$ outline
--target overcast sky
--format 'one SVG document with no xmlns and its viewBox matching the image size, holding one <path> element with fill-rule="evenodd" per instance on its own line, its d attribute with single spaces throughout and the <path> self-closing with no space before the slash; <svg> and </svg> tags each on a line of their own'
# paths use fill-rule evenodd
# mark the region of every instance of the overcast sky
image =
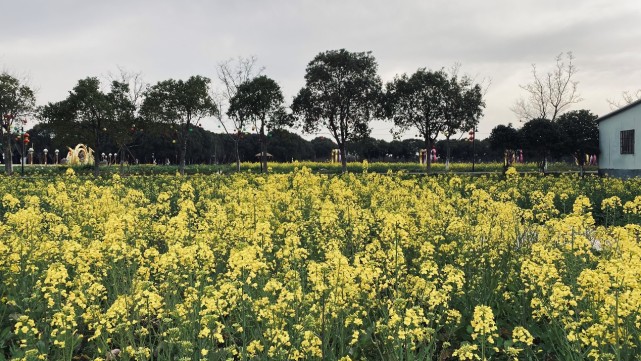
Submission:
<svg viewBox="0 0 641 361">
<path fill-rule="evenodd" d="M 140 71 L 147 82 L 201 75 L 216 79 L 216 63 L 234 57 L 255 55 L 265 74 L 280 83 L 288 103 L 304 84 L 304 74 L 307 63 L 321 51 L 344 48 L 351 51 L 373 51 L 384 83 L 403 72 L 411 73 L 420 67 L 438 69 L 460 63 L 462 72 L 491 82 L 486 98 L 485 114 L 480 123 L 479 139 L 486 137 L 495 125 L 511 123 L 521 126 L 509 107 L 523 94 L 518 85 L 530 81 L 532 63 L 542 70 L 550 69 L 559 53 L 572 51 L 579 71 L 576 76 L 583 101 L 578 106 L 601 116 L 610 111 L 606 98 L 619 99 L 621 91 L 641 88 L 641 0 L 422 0 L 403 1 L 375 0 L 295 0 L 179 1 L 162 0 L 146 1 L 122 0 L 97 1 L 81 0 L 0 0 L 2 16 L 0 23 L 0 67 L 13 73 L 27 75 L 31 85 L 37 89 L 38 104 L 63 100 L 79 79 L 89 76 L 101 76 L 121 66 L 131 71 Z M 371 136 L 391 140 L 388 124 L 376 122 Z M 215 124 L 209 123 L 204 127 L 216 131 Z"/>
</svg>

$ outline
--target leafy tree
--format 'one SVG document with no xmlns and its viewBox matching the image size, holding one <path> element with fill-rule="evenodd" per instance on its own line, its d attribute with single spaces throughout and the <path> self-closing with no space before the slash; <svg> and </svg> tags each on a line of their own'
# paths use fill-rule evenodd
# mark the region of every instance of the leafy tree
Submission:
<svg viewBox="0 0 641 361">
<path fill-rule="evenodd" d="M 314 155 L 313 160 L 326 160 L 330 159 L 332 150 L 337 149 L 337 144 L 330 139 L 325 137 L 320 136 L 311 140 L 311 145 L 313 149 Z"/>
<path fill-rule="evenodd" d="M 355 152 L 359 157 L 363 159 L 367 159 L 371 161 L 376 160 L 380 160 L 384 159 L 387 155 L 389 151 L 389 143 L 383 140 L 376 139 L 371 137 L 365 137 L 355 142 L 354 147 Z"/>
<path fill-rule="evenodd" d="M 136 122 L 140 123 L 140 120 L 135 118 L 136 106 L 130 95 L 129 85 L 118 81 L 112 81 L 112 90 L 108 97 L 113 113 L 113 118 L 111 121 L 109 132 L 109 137 L 116 145 L 120 154 L 120 171 L 122 174 L 124 170 L 125 154 L 128 145 L 132 143 L 137 132 L 143 129 L 140 127 L 136 128 Z"/>
<path fill-rule="evenodd" d="M 148 126 L 144 122 L 139 113 L 143 98 L 144 90 L 147 85 L 140 72 L 131 72 L 122 67 L 118 67 L 118 74 L 109 73 L 108 79 L 110 79 L 114 89 L 113 96 L 117 98 L 116 117 L 115 122 L 112 126 L 113 131 L 109 132 L 110 139 L 114 142 L 120 155 L 120 171 L 122 174 L 127 153 L 132 154 L 130 148 L 137 137 Z"/>
<path fill-rule="evenodd" d="M 59 141 L 65 138 L 56 135 L 51 126 L 45 123 L 38 123 L 26 132 L 30 135 L 29 136 L 31 143 L 38 146 L 39 150 L 48 149 L 48 159 L 47 163 L 51 164 L 55 163 L 55 149 L 58 149 L 63 154 L 59 154 L 59 158 L 65 156 L 66 152 L 65 144 Z M 39 158 L 44 156 L 40 150 L 35 156 Z"/>
<path fill-rule="evenodd" d="M 577 110 L 565 113 L 558 117 L 556 121 L 563 133 L 566 137 L 562 143 L 565 152 L 571 154 L 577 159 L 582 171 L 585 164 L 585 154 L 595 154 L 599 153 L 599 131 L 597 121 L 598 117 L 587 110 Z"/>
<path fill-rule="evenodd" d="M 283 129 L 274 129 L 269 132 L 267 142 L 268 148 L 273 157 L 273 161 L 288 162 L 292 160 L 310 160 L 314 158 L 314 150 L 311 143 L 296 134 Z"/>
<path fill-rule="evenodd" d="M 256 159 L 256 154 L 260 154 L 260 144 L 259 135 L 251 133 L 241 134 L 239 145 L 239 149 L 242 159 L 249 159 L 253 160 Z"/>
<path fill-rule="evenodd" d="M 450 84 L 447 75 L 443 70 L 431 71 L 422 68 L 410 76 L 404 75 L 398 76 L 391 82 L 387 84 L 387 90 L 385 104 L 387 116 L 391 118 L 400 133 L 415 128 L 424 139 L 425 149 L 430 150 L 436 138 L 443 129 L 443 121 L 445 117 L 445 100 L 447 96 L 446 91 Z M 431 160 L 429 156 L 426 168 L 429 173 L 431 167 Z"/>
<path fill-rule="evenodd" d="M 420 139 L 406 139 L 402 140 L 394 140 L 389 143 L 389 152 L 395 160 L 410 161 L 417 162 L 417 155 L 422 146 L 424 146 L 424 141 Z"/>
<path fill-rule="evenodd" d="M 519 86 L 526 91 L 526 98 L 522 98 L 517 101 L 511 109 L 522 121 L 528 119 L 549 119 L 553 121 L 565 110 L 573 104 L 580 102 L 582 99 L 577 92 L 578 81 L 574 79 L 577 72 L 577 69 L 573 62 L 574 58 L 572 52 L 567 52 L 565 56 L 565 61 L 562 53 L 557 56 L 555 67 L 551 70 L 544 74 L 539 73 L 535 64 L 532 65 L 532 74 L 533 78 L 532 82 L 524 85 Z"/>
<path fill-rule="evenodd" d="M 175 142 L 171 128 L 164 131 L 153 129 L 146 129 L 142 132 L 136 132 L 132 144 L 129 145 L 127 154 L 132 157 L 131 161 L 147 164 L 153 163 L 154 161 L 158 164 L 165 164 L 166 160 L 174 164 L 178 164 L 178 146 Z"/>
<path fill-rule="evenodd" d="M 457 139 L 448 141 L 444 139 L 436 141 L 436 148 L 438 154 L 446 154 L 449 147 L 450 153 L 451 161 L 460 162 L 469 162 L 473 157 L 473 148 L 477 148 L 476 151 L 481 154 L 483 153 L 477 151 L 481 150 L 480 144 L 481 143 L 478 139 L 474 146 L 466 139 Z"/>
<path fill-rule="evenodd" d="M 222 110 L 229 105 L 231 100 L 236 94 L 240 85 L 249 81 L 260 75 L 265 68 L 256 68 L 257 58 L 253 56 L 246 58 L 240 57 L 236 60 L 232 59 L 219 63 L 217 67 L 217 74 L 219 79 L 223 86 L 222 90 L 216 94 L 215 101 L 217 105 L 218 111 L 216 115 L 220 124 L 225 133 L 234 144 L 234 151 L 237 171 L 240 171 L 241 161 L 239 147 L 246 127 L 249 120 L 241 117 L 233 116 L 228 116 L 227 119 L 222 118 L 228 113 Z"/>
<path fill-rule="evenodd" d="M 507 126 L 502 124 L 498 125 L 492 129 L 491 133 L 488 139 L 490 143 L 490 148 L 501 153 L 509 149 L 514 150 L 518 149 L 522 146 L 519 131 L 513 127 L 513 126 L 510 122 Z"/>
<path fill-rule="evenodd" d="M 304 131 L 308 133 L 316 133 L 322 128 L 328 129 L 340 149 L 343 173 L 347 171 L 347 142 L 368 135 L 370 131 L 368 124 L 379 108 L 381 93 L 381 81 L 377 73 L 377 64 L 370 52 L 352 52 L 343 49 L 323 52 L 317 55 L 307 66 L 305 78 L 306 84 L 294 99 L 292 107 L 294 113 L 302 122 Z"/>
<path fill-rule="evenodd" d="M 86 143 L 94 149 L 94 173 L 97 177 L 99 170 L 100 155 L 103 150 L 103 145 L 110 133 L 115 136 L 123 130 L 118 125 L 123 112 L 132 107 L 129 99 L 122 96 L 122 92 L 127 90 L 127 85 L 117 82 L 111 82 L 111 92 L 105 94 L 100 88 L 100 81 L 95 77 L 89 77 L 79 81 L 65 100 L 55 103 L 50 103 L 41 110 L 41 116 L 54 130 L 58 134 L 73 134 L 83 139 L 87 139 Z"/>
<path fill-rule="evenodd" d="M 290 118 L 286 115 L 282 104 L 284 100 L 280 87 L 275 81 L 263 75 L 253 79 L 240 85 L 235 95 L 230 101 L 230 106 L 228 112 L 228 116 L 238 118 L 242 118 L 251 121 L 255 130 L 259 136 L 260 148 L 261 170 L 267 173 L 266 138 L 266 129 L 270 129 L 285 125 L 291 124 Z"/>
<path fill-rule="evenodd" d="M 19 79 L 5 72 L 0 74 L 0 143 L 2 143 L 4 154 L 5 172 L 10 175 L 13 171 L 12 167 L 13 149 L 12 141 L 15 134 L 19 132 L 18 123 L 26 121 L 24 117 L 34 110 L 35 104 L 35 96 L 33 90 L 26 85 L 22 84 Z"/>
<path fill-rule="evenodd" d="M 547 119 L 532 119 L 524 124 L 520 131 L 523 142 L 523 147 L 524 151 L 534 155 L 539 161 L 540 167 L 543 172 L 546 168 L 548 158 L 554 153 L 558 152 L 565 137 L 557 123 Z"/>
<path fill-rule="evenodd" d="M 213 140 L 211 135 L 212 133 L 205 130 L 201 127 L 197 126 L 191 126 L 192 131 L 189 133 L 190 141 L 186 154 L 186 164 L 202 164 L 211 163 L 214 152 Z"/>
<path fill-rule="evenodd" d="M 457 133 L 470 129 L 475 129 L 483 112 L 485 106 L 481 86 L 473 83 L 472 79 L 466 76 L 459 79 L 455 72 L 450 78 L 445 91 L 444 104 L 443 134 L 446 139 L 446 169 L 449 169 L 451 155 L 450 138 Z"/>
<path fill-rule="evenodd" d="M 176 135 L 179 146 L 179 159 L 180 173 L 184 175 L 185 163 L 189 135 L 193 126 L 198 124 L 202 118 L 216 114 L 217 108 L 209 93 L 209 87 L 210 79 L 200 76 L 192 76 L 187 81 L 171 79 L 159 82 L 147 89 L 141 108 L 141 115 L 149 121 L 159 124 L 169 125 L 176 128 Z"/>
</svg>

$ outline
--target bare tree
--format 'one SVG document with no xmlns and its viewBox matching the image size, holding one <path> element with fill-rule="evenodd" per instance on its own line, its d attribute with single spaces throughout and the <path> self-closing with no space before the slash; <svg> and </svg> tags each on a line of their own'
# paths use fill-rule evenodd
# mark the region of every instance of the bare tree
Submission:
<svg viewBox="0 0 641 361">
<path fill-rule="evenodd" d="M 106 77 L 109 83 L 114 84 L 118 83 L 124 91 L 123 96 L 127 98 L 133 107 L 130 109 L 125 109 L 117 115 L 118 118 L 115 123 L 119 128 L 113 137 L 120 154 L 120 172 L 124 173 L 124 165 L 126 156 L 126 152 L 130 152 L 129 147 L 136 137 L 137 134 L 143 130 L 142 123 L 139 113 L 142 103 L 144 92 L 148 85 L 144 80 L 141 72 L 136 72 L 130 71 L 121 66 L 117 66 L 118 72 L 116 73 L 109 72 Z M 135 124 L 138 123 L 138 128 Z"/>
<path fill-rule="evenodd" d="M 229 107 L 231 99 L 236 95 L 241 84 L 245 83 L 259 76 L 263 72 L 264 67 L 257 68 L 257 59 L 254 55 L 247 58 L 239 57 L 235 59 L 229 59 L 217 65 L 217 72 L 218 78 L 222 84 L 223 88 L 217 91 L 212 97 L 217 106 L 218 111 L 216 117 L 227 135 L 233 140 L 234 144 L 237 170 L 240 171 L 240 164 L 239 143 L 243 135 L 244 129 L 247 125 L 248 119 L 238 114 L 229 116 L 226 111 Z"/>
<path fill-rule="evenodd" d="M 122 66 L 117 66 L 118 73 L 109 72 L 107 76 L 109 83 L 116 81 L 128 85 L 129 91 L 127 95 L 130 101 L 136 106 L 136 110 L 138 111 L 142 102 L 144 91 L 149 84 L 143 80 L 142 72 L 134 72 L 129 70 Z"/>
<path fill-rule="evenodd" d="M 573 62 L 574 58 L 572 52 L 567 52 L 564 57 L 563 52 L 556 57 L 556 64 L 553 69 L 544 74 L 539 73 L 537 69 L 536 64 L 532 64 L 532 74 L 533 78 L 532 82 L 524 85 L 519 86 L 526 91 L 527 97 L 517 100 L 511 110 L 523 121 L 538 118 L 554 120 L 564 111 L 568 109 L 571 105 L 580 102 L 582 99 L 577 92 L 578 81 L 574 79 L 578 70 Z"/>
<path fill-rule="evenodd" d="M 456 62 L 450 67 L 449 74 L 449 85 L 447 88 L 445 100 L 445 110 L 441 131 L 446 141 L 446 170 L 449 170 L 450 160 L 451 157 L 450 140 L 456 133 L 462 132 L 461 136 L 471 129 L 476 129 L 485 107 L 485 101 L 483 100 L 491 84 L 491 79 L 486 77 L 477 83 L 478 74 L 473 77 L 466 74 L 460 77 L 459 76 L 462 63 Z"/>
<path fill-rule="evenodd" d="M 620 100 L 607 99 L 608 105 L 609 103 L 611 110 L 615 110 L 635 102 L 641 99 L 641 89 L 634 91 L 623 91 Z"/>
</svg>

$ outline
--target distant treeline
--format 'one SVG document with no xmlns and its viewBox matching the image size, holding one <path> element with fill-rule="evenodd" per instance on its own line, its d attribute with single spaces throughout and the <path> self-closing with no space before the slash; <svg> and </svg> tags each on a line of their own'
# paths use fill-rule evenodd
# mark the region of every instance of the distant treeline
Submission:
<svg viewBox="0 0 641 361">
<path fill-rule="evenodd" d="M 330 161 L 332 150 L 338 148 L 336 143 L 325 137 L 317 137 L 309 141 L 295 133 L 282 129 L 275 129 L 267 134 L 267 151 L 271 156 L 270 161 L 285 162 L 296 160 Z M 425 147 L 422 139 L 409 139 L 389 141 L 368 137 L 347 144 L 348 159 L 353 160 L 404 162 L 418 162 L 418 152 Z M 193 126 L 189 135 L 190 139 L 186 158 L 187 164 L 222 164 L 235 162 L 234 139 L 225 133 L 216 133 L 206 130 L 201 127 Z M 143 130 L 137 132 L 134 140 L 126 151 L 126 158 L 129 163 L 154 163 L 163 164 L 167 162 L 177 164 L 179 148 L 171 132 L 147 132 Z M 31 141 L 28 147 L 34 147 L 34 163 L 44 163 L 44 149 L 48 150 L 47 163 L 55 163 L 55 149 L 59 150 L 59 160 L 65 157 L 69 147 L 73 147 L 78 143 L 83 143 L 82 138 L 70 145 L 69 135 L 60 140 L 46 124 L 38 124 L 28 131 Z M 260 152 L 259 136 L 255 134 L 244 134 L 238 143 L 241 162 L 260 161 L 257 156 Z M 452 162 L 472 162 L 472 143 L 467 140 L 450 140 Z M 478 161 L 488 162 L 502 160 L 502 151 L 492 151 L 488 140 L 477 140 L 474 145 Z M 111 139 L 105 139 L 104 147 L 107 159 L 110 152 L 114 158 L 118 148 Z M 437 155 L 444 161 L 446 145 L 444 140 L 436 142 Z M 19 158 L 22 151 L 20 144 L 16 144 L 14 151 L 14 163 L 19 163 Z"/>
</svg>

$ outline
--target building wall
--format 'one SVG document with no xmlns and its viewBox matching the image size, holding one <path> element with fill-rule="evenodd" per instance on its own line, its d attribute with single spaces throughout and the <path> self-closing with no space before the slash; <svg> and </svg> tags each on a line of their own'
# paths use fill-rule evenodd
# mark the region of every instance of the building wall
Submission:
<svg viewBox="0 0 641 361">
<path fill-rule="evenodd" d="M 641 169 L 641 104 L 614 115 L 600 122 L 599 127 L 600 154 L 598 159 L 600 172 L 603 173 L 613 174 L 612 170 L 628 170 Z M 635 129 L 634 150 L 634 154 L 620 154 L 620 131 Z"/>
</svg>

